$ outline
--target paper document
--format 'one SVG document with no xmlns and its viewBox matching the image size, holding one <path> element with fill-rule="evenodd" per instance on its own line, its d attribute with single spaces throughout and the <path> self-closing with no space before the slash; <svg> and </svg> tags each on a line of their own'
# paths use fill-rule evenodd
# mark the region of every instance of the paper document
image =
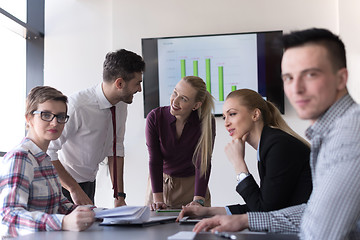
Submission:
<svg viewBox="0 0 360 240">
<path fill-rule="evenodd" d="M 150 216 L 150 211 L 149 207 L 145 206 L 123 206 L 115 208 L 96 212 L 95 215 L 96 218 L 102 218 L 104 219 L 102 223 L 105 224 L 118 224 L 137 223 L 141 223 L 146 221 L 149 220 Z"/>
<path fill-rule="evenodd" d="M 195 238 L 196 234 L 195 232 L 189 231 L 181 231 L 177 233 L 168 237 L 167 239 L 170 240 L 191 240 Z"/>
</svg>

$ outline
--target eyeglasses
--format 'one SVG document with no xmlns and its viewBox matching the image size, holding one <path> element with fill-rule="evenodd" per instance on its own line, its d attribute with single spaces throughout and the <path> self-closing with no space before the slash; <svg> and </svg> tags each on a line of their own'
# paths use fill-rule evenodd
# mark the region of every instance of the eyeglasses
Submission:
<svg viewBox="0 0 360 240">
<path fill-rule="evenodd" d="M 43 121 L 50 122 L 56 117 L 57 122 L 61 124 L 63 124 L 67 122 L 69 118 L 69 116 L 64 114 L 55 115 L 55 114 L 49 112 L 37 111 L 33 111 L 33 114 L 40 114 L 40 116 Z"/>
</svg>

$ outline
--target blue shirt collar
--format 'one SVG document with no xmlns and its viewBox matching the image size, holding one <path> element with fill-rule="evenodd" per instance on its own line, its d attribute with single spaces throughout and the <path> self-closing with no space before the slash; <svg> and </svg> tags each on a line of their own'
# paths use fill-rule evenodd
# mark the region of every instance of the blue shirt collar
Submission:
<svg viewBox="0 0 360 240">
<path fill-rule="evenodd" d="M 329 125 L 330 125 L 338 118 L 343 115 L 346 110 L 353 104 L 355 104 L 354 100 L 352 98 L 349 94 L 347 94 L 344 96 L 336 102 L 311 126 L 307 129 L 305 133 L 306 137 L 310 140 L 316 135 L 323 135 L 329 129 Z"/>
</svg>

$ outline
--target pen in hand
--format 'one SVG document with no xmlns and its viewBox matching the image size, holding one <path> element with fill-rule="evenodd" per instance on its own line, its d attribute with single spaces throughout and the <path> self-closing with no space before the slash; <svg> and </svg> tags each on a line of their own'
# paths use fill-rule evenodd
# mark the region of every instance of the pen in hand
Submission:
<svg viewBox="0 0 360 240">
<path fill-rule="evenodd" d="M 216 231 L 213 233 L 217 236 L 222 237 L 220 238 L 233 239 L 237 239 L 236 235 L 225 232 L 220 232 Z"/>
</svg>

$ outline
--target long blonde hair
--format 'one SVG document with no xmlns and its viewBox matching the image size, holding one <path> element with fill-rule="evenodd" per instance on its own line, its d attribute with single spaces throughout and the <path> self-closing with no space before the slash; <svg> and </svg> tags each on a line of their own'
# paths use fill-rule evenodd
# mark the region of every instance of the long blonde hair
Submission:
<svg viewBox="0 0 360 240">
<path fill-rule="evenodd" d="M 200 167 L 201 176 L 205 175 L 209 166 L 213 148 L 212 131 L 212 117 L 213 119 L 212 111 L 214 108 L 214 99 L 212 95 L 207 91 L 205 82 L 200 77 L 192 76 L 185 76 L 182 80 L 190 84 L 197 92 L 195 100 L 196 102 L 200 102 L 203 104 L 197 110 L 201 124 L 201 135 L 193 155 L 193 161 L 196 168 L 198 165 L 196 161 L 199 156 L 201 160 Z"/>
<path fill-rule="evenodd" d="M 234 91 L 229 94 L 226 99 L 231 98 L 237 98 L 240 100 L 240 104 L 247 107 L 250 110 L 259 109 L 261 113 L 261 117 L 264 124 L 264 126 L 268 126 L 280 129 L 285 132 L 293 136 L 301 141 L 308 146 L 310 146 L 309 142 L 307 141 L 290 128 L 282 117 L 280 112 L 270 101 L 264 100 L 260 94 L 252 90 L 248 89 L 241 89 Z"/>
</svg>

